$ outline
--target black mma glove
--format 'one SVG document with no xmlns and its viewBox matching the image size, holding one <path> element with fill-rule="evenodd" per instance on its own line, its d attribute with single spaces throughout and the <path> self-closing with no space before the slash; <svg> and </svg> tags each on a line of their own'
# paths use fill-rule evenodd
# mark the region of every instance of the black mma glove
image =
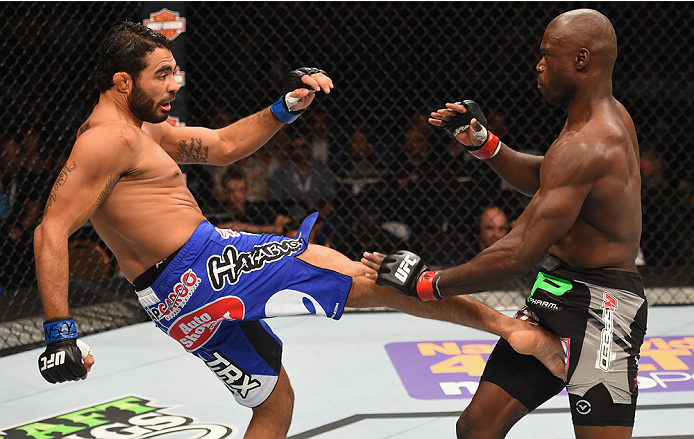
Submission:
<svg viewBox="0 0 694 439">
<path fill-rule="evenodd" d="M 386 256 L 379 269 L 376 284 L 391 287 L 401 294 L 418 298 L 423 301 L 439 300 L 443 298 L 438 287 L 438 281 L 442 270 L 430 271 L 420 257 L 410 251 L 400 250 L 395 253 Z"/>
<path fill-rule="evenodd" d="M 478 140 L 482 142 L 480 145 L 474 146 L 465 145 L 468 152 L 480 159 L 488 159 L 494 157 L 500 148 L 501 144 L 498 137 L 488 130 L 488 123 L 484 114 L 479 104 L 472 100 L 465 100 L 454 104 L 466 106 L 467 112 L 463 114 L 458 112 L 451 120 L 445 122 L 444 128 L 454 139 L 460 133 L 466 130 L 470 125 L 471 119 L 475 118 L 484 128 L 479 132 L 472 131 L 474 137 Z"/>
<path fill-rule="evenodd" d="M 295 70 L 290 71 L 285 77 L 282 84 L 283 96 L 271 106 L 271 110 L 273 114 L 279 121 L 287 124 L 291 123 L 302 114 L 304 110 L 291 111 L 291 107 L 295 105 L 299 99 L 289 97 L 289 94 L 293 91 L 300 88 L 305 88 L 312 92 L 316 91 L 301 80 L 303 76 L 319 73 L 325 74 L 325 71 L 314 67 L 302 67 Z"/>
<path fill-rule="evenodd" d="M 38 364 L 41 374 L 48 382 L 53 384 L 58 382 L 71 381 L 84 376 L 87 372 L 81 360 L 91 353 L 87 344 L 77 340 L 77 332 L 74 320 L 69 319 L 56 319 L 44 323 L 44 333 L 47 345 L 46 349 L 39 357 Z"/>
</svg>

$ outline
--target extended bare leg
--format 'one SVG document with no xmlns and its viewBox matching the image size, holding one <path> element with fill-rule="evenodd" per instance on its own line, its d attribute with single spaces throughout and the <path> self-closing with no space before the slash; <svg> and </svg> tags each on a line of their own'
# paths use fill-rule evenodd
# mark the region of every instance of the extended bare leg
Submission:
<svg viewBox="0 0 694 439">
<path fill-rule="evenodd" d="M 384 306 L 402 311 L 415 316 L 451 322 L 492 333 L 507 340 L 516 351 L 522 354 L 535 356 L 539 360 L 556 376 L 565 379 L 565 366 L 562 346 L 557 336 L 527 322 L 508 317 L 485 305 L 469 296 L 455 296 L 432 302 L 423 302 L 415 298 L 401 295 L 390 288 L 376 285 L 375 281 L 365 276 L 374 271 L 362 263 L 352 261 L 340 253 L 326 247 L 310 246 L 299 258 L 313 265 L 334 270 L 353 277 L 353 284 L 346 305 L 357 308 Z"/>
<path fill-rule="evenodd" d="M 254 439 L 258 438 L 269 439 L 282 439 L 286 438 L 291 422 L 293 410 L 294 398 L 294 394 L 284 367 L 282 366 L 276 386 L 269 398 L 264 402 L 253 409 L 253 415 L 243 439 Z"/>
</svg>

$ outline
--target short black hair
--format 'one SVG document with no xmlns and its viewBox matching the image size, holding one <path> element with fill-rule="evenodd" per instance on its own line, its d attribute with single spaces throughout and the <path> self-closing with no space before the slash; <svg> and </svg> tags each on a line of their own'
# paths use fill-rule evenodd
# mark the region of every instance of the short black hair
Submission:
<svg viewBox="0 0 694 439">
<path fill-rule="evenodd" d="M 231 180 L 242 180 L 247 181 L 246 174 L 242 170 L 237 167 L 232 165 L 233 166 L 229 166 L 223 175 L 222 180 L 222 185 Z"/>
<path fill-rule="evenodd" d="M 118 72 L 127 72 L 135 81 L 146 65 L 144 58 L 146 54 L 153 51 L 157 48 L 163 48 L 173 51 L 174 43 L 159 33 L 140 23 L 126 21 L 112 28 L 102 43 L 97 54 L 97 60 L 93 79 L 99 92 L 104 92 L 113 86 L 113 75 Z"/>
</svg>

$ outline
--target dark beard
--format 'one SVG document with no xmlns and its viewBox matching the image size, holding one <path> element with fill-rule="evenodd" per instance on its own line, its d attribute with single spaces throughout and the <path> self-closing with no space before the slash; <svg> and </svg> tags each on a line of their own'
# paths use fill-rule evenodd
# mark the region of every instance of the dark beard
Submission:
<svg viewBox="0 0 694 439">
<path fill-rule="evenodd" d="M 168 117 L 168 113 L 158 114 L 157 111 L 158 106 L 151 97 L 150 97 L 138 86 L 136 81 L 134 81 L 132 93 L 129 100 L 129 107 L 132 113 L 139 119 L 143 121 L 155 124 L 165 121 Z"/>
</svg>

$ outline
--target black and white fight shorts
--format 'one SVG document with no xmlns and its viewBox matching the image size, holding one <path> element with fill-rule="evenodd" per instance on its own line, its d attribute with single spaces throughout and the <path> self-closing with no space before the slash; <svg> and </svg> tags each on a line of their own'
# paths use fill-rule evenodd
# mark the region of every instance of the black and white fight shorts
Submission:
<svg viewBox="0 0 694 439">
<path fill-rule="evenodd" d="M 531 411 L 567 387 L 574 425 L 597 426 L 633 426 L 638 391 L 637 376 L 639 352 L 646 332 L 647 304 L 641 277 L 638 273 L 600 269 L 577 269 L 552 256 L 548 256 L 539 264 L 537 277 L 526 303 L 539 321 L 540 326 L 560 336 L 567 347 L 567 383 L 552 374 L 534 357 L 516 353 L 504 339 L 500 340 L 489 358 L 481 380 L 497 384 Z"/>
</svg>

